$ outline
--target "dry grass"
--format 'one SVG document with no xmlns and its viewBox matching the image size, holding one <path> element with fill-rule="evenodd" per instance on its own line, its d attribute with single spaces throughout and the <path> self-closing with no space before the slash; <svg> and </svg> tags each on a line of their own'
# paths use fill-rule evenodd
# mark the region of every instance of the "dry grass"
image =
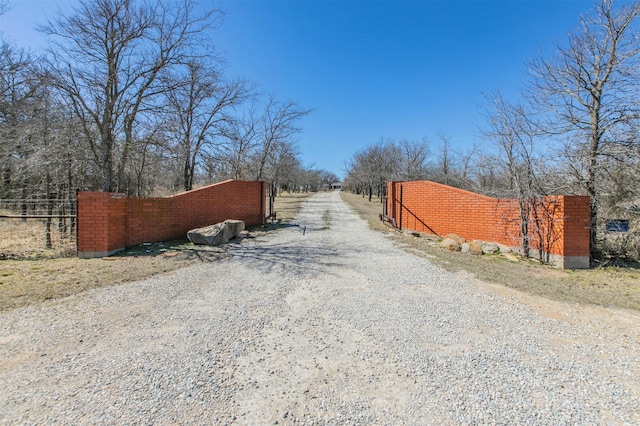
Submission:
<svg viewBox="0 0 640 426">
<path fill-rule="evenodd" d="M 166 257 L 162 255 L 139 256 L 128 252 L 106 259 L 80 259 L 76 257 L 30 260 L 5 260 L 0 262 L 0 310 L 8 309 L 28 305 L 50 299 L 68 296 L 90 289 L 132 281 L 176 269 L 194 262 L 195 257 L 185 256 Z"/>
<path fill-rule="evenodd" d="M 277 213 L 277 219 L 283 222 L 288 222 L 296 216 L 300 210 L 301 206 L 307 199 L 310 195 L 309 193 L 287 193 L 285 192 L 275 198 L 275 209 Z"/>
<path fill-rule="evenodd" d="M 65 233 L 58 232 L 57 223 L 52 224 L 51 231 L 52 249 L 46 249 L 45 222 L 39 219 L 30 219 L 25 221 L 20 219 L 0 219 L 0 259 L 7 258 L 26 259 L 51 258 L 68 256 L 75 254 L 75 238 Z"/>
<path fill-rule="evenodd" d="M 56 240 L 53 249 L 45 250 L 44 227 L 39 221 L 0 220 L 0 260 L 0 282 L 0 311 L 39 303 L 45 300 L 69 296 L 93 288 L 120 284 L 146 278 L 156 274 L 171 271 L 196 263 L 215 261 L 226 256 L 225 247 L 196 246 L 185 240 L 181 240 L 133 247 L 112 257 L 100 259 L 78 259 L 75 255 L 75 239 L 66 239 Z M 278 220 L 264 227 L 256 227 L 249 229 L 252 234 L 257 235 L 275 230 L 286 223 L 296 215 L 308 194 L 284 194 L 276 198 L 275 204 Z M 55 231 L 52 236 L 60 238 Z"/>
<path fill-rule="evenodd" d="M 383 211 L 379 200 L 370 201 L 358 195 L 342 192 L 342 198 L 367 221 L 372 229 L 390 233 L 396 243 L 412 253 L 424 256 L 450 271 L 468 271 L 481 280 L 502 285 L 536 295 L 556 300 L 592 304 L 611 307 L 640 310 L 640 269 L 634 268 L 609 267 L 586 270 L 563 270 L 540 264 L 532 260 L 518 259 L 510 260 L 501 256 L 473 256 L 441 249 L 433 239 L 413 236 L 393 230 L 382 223 L 377 216 Z"/>
</svg>

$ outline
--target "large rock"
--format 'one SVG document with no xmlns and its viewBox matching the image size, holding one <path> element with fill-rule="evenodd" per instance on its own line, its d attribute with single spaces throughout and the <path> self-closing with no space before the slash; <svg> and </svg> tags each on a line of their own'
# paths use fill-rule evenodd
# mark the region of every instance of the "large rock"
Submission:
<svg viewBox="0 0 640 426">
<path fill-rule="evenodd" d="M 461 245 L 461 249 L 462 253 L 474 255 L 482 255 L 483 253 L 481 244 L 477 242 L 473 242 L 469 243 L 464 243 Z"/>
<path fill-rule="evenodd" d="M 445 236 L 445 240 L 448 239 L 455 241 L 459 244 L 461 245 L 465 243 L 466 241 L 465 239 L 455 234 L 452 233 Z"/>
<path fill-rule="evenodd" d="M 453 251 L 461 251 L 461 244 L 454 240 L 449 238 L 445 238 L 440 244 L 440 247 Z"/>
<path fill-rule="evenodd" d="M 483 244 L 482 248 L 482 252 L 485 254 L 493 254 L 499 251 L 499 249 L 498 244 L 490 242 L 492 243 L 487 243 Z"/>
<path fill-rule="evenodd" d="M 501 254 L 511 253 L 513 251 L 511 247 L 498 243 L 497 244 Z"/>
<path fill-rule="evenodd" d="M 245 223 L 240 220 L 226 220 L 226 221 L 209 226 L 188 231 L 187 236 L 189 240 L 195 244 L 204 245 L 217 245 L 226 243 L 245 229 Z"/>
</svg>

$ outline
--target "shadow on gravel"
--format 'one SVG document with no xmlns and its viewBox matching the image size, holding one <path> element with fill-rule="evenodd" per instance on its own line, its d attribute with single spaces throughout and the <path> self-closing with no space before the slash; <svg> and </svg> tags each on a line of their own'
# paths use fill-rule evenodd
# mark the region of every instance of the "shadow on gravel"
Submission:
<svg viewBox="0 0 640 426">
<path fill-rule="evenodd" d="M 211 262 L 231 257 L 230 250 L 242 243 L 243 239 L 254 239 L 278 230 L 294 227 L 299 227 L 299 225 L 277 220 L 261 226 L 253 226 L 247 228 L 248 236 L 242 237 L 237 237 L 224 244 L 217 246 L 195 245 L 187 239 L 182 239 L 151 243 L 145 243 L 129 247 L 127 249 L 112 256 L 112 258 L 125 257 L 156 257 L 161 256 L 175 258 L 179 260 L 198 260 L 202 262 Z"/>
<path fill-rule="evenodd" d="M 277 221 L 273 221 L 263 226 L 248 227 L 248 237 L 230 239 L 229 243 L 218 246 L 195 245 L 186 239 L 148 244 L 137 245 L 115 255 L 114 257 L 154 257 L 158 256 L 169 257 L 179 260 L 197 260 L 201 262 L 214 262 L 222 259 L 235 258 L 246 259 L 251 262 L 251 266 L 266 272 L 278 272 L 295 271 L 299 273 L 325 273 L 327 267 L 339 265 L 337 250 L 320 244 L 316 245 L 302 244 L 298 242 L 291 242 L 280 244 L 271 244 L 260 241 L 261 237 L 269 235 L 277 231 L 289 228 L 298 228 L 302 234 L 307 228 L 296 223 Z M 256 240 L 257 244 L 246 244 L 244 240 Z"/>
<path fill-rule="evenodd" d="M 315 246 L 292 244 L 291 243 L 275 245 L 271 244 L 265 245 L 245 246 L 229 247 L 229 253 L 235 258 L 250 260 L 253 266 L 266 272 L 294 271 L 303 273 L 308 272 L 312 273 L 316 272 L 327 273 L 326 268 L 341 265 L 337 257 L 337 251 L 328 247 L 319 245 Z"/>
<path fill-rule="evenodd" d="M 300 225 L 295 223 L 287 222 L 278 219 L 274 221 L 270 221 L 266 224 L 262 226 L 251 227 L 247 230 L 254 231 L 261 231 L 266 232 L 289 228 L 300 227 Z"/>
</svg>

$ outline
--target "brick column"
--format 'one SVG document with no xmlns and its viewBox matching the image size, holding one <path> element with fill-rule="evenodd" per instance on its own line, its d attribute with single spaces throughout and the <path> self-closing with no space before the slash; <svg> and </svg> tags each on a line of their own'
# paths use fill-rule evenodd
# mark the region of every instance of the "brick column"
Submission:
<svg viewBox="0 0 640 426">
<path fill-rule="evenodd" d="M 97 192 L 79 192 L 77 200 L 77 215 L 78 219 L 77 240 L 78 257 L 83 258 L 91 258 L 108 256 L 124 248 L 125 220 L 124 222 L 126 199 L 120 194 Z"/>
</svg>

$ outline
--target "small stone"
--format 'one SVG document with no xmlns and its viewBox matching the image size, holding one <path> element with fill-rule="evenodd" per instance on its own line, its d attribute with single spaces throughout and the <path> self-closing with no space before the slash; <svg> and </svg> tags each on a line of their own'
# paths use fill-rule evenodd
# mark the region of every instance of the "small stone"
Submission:
<svg viewBox="0 0 640 426">
<path fill-rule="evenodd" d="M 404 230 L 404 234 L 409 236 L 416 237 L 420 237 L 420 233 L 417 232 L 417 231 L 406 229 L 408 230 Z"/>
</svg>

